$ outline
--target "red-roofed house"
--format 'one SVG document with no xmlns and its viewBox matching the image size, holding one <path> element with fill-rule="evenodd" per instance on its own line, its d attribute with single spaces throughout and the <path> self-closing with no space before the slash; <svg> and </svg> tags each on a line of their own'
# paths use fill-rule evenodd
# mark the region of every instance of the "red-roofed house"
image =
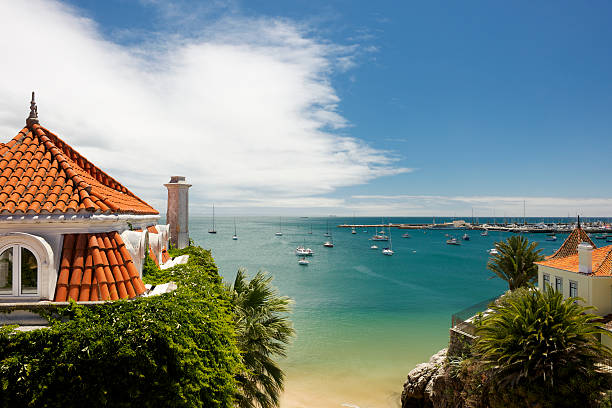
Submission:
<svg viewBox="0 0 612 408">
<path fill-rule="evenodd" d="M 543 289 L 546 285 L 550 285 L 556 290 L 563 293 L 564 297 L 579 297 L 584 299 L 583 304 L 596 307 L 595 313 L 602 316 L 612 315 L 612 245 L 598 248 L 582 228 L 578 225 L 572 232 L 557 251 L 543 261 L 537 262 L 538 268 L 538 286 Z M 603 341 L 607 346 L 612 346 L 612 342 L 607 338 Z"/>
<path fill-rule="evenodd" d="M 151 249 L 151 256 L 159 263 L 168 242 L 168 226 L 159 224 L 159 212 L 85 158 L 53 133 L 39 124 L 33 93 L 30 114 L 23 129 L 9 143 L 0 143 L 0 302 L 21 300 L 80 301 L 110 300 L 133 298 L 144 293 L 146 289 L 141 279 L 142 267 L 147 248 Z"/>
</svg>

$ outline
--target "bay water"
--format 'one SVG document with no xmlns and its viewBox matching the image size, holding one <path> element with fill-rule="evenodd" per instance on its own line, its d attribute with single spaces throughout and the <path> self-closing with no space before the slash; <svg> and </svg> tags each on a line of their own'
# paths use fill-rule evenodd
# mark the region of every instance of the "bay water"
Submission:
<svg viewBox="0 0 612 408">
<path fill-rule="evenodd" d="M 210 217 L 191 217 L 189 234 L 196 244 L 210 250 L 225 281 L 232 282 L 239 267 L 247 268 L 250 277 L 260 270 L 268 271 L 280 293 L 294 299 L 292 321 L 297 334 L 281 364 L 287 375 L 281 407 L 399 407 L 402 385 L 408 372 L 447 344 L 452 314 L 479 302 L 500 295 L 508 286 L 486 269 L 488 250 L 498 241 L 506 239 L 511 233 L 491 232 L 485 237 L 478 231 L 440 230 L 403 230 L 391 228 L 394 256 L 384 256 L 380 250 L 388 244 L 378 241 L 379 250 L 370 249 L 374 228 L 356 228 L 357 234 L 351 234 L 351 228 L 336 228 L 340 224 L 381 224 L 381 218 L 314 218 L 236 217 L 238 240 L 234 241 L 234 217 L 219 217 L 215 219 L 217 234 L 208 234 L 212 221 Z M 558 233 L 556 242 L 546 241 L 546 234 L 526 234 L 528 239 L 537 241 L 545 254 L 549 254 L 561 244 L 567 235 Z M 298 265 L 295 250 L 299 244 L 315 250 L 308 266 Z M 391 217 L 383 219 L 385 223 L 428 223 L 432 218 Z M 329 226 L 334 248 L 322 247 Z M 462 245 L 446 245 L 447 235 L 456 237 Z M 467 232 L 471 239 L 464 242 L 460 237 Z M 407 232 L 411 238 L 401 238 Z M 282 230 L 283 236 L 274 235 Z M 437 222 L 448 221 L 440 217 Z"/>
</svg>

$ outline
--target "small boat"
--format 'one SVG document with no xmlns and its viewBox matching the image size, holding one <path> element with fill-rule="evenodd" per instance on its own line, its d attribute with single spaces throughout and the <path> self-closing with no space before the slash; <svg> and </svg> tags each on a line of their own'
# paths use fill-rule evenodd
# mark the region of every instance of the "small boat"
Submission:
<svg viewBox="0 0 612 408">
<path fill-rule="evenodd" d="M 463 240 L 468 241 L 470 240 L 470 236 L 466 233 L 465 233 L 462 238 Z"/>
<path fill-rule="evenodd" d="M 357 233 L 354 227 L 353 229 L 352 227 L 351 234 L 356 234 Z"/>
<path fill-rule="evenodd" d="M 323 235 L 326 237 L 330 237 L 331 235 L 329 231 L 329 220 L 327 220 L 326 227 L 326 233 Z"/>
<path fill-rule="evenodd" d="M 315 253 L 314 252 L 311 248 L 305 248 L 305 247 L 301 245 L 297 247 L 295 253 L 297 254 L 296 255 L 304 257 L 305 256 L 311 256 Z"/>
<path fill-rule="evenodd" d="M 375 235 L 370 239 L 373 241 L 387 241 L 389 240 L 388 236 L 384 235 L 384 231 L 383 230 L 383 234 L 379 234 Z"/>
<path fill-rule="evenodd" d="M 298 260 L 298 264 L 301 265 L 308 265 L 309 263 L 309 262 L 306 258 L 302 258 Z"/>
<path fill-rule="evenodd" d="M 488 230 L 485 229 L 480 235 L 483 236 L 488 236 Z"/>
<path fill-rule="evenodd" d="M 599 240 L 603 240 L 607 239 L 607 236 L 604 234 L 600 235 L 598 235 L 594 237 L 595 239 Z"/>
<path fill-rule="evenodd" d="M 325 247 L 331 248 L 335 246 L 334 245 L 333 242 L 329 241 L 327 241 L 322 245 Z"/>
<path fill-rule="evenodd" d="M 392 242 L 391 238 L 390 227 L 389 228 L 389 247 L 382 250 L 383 255 L 391 256 L 395 253 L 394 252 L 392 249 Z"/>
<path fill-rule="evenodd" d="M 279 217 L 279 231 L 275 233 L 275 236 L 281 236 L 283 235 L 282 230 L 282 219 L 283 218 Z"/>
<path fill-rule="evenodd" d="M 492 248 L 487 251 L 490 255 L 495 255 L 499 254 L 498 250 L 496 248 Z"/>
<path fill-rule="evenodd" d="M 453 238 L 448 239 L 446 242 L 446 244 L 451 245 L 460 245 L 460 244 L 457 240 L 457 239 L 453 237 Z"/>
<path fill-rule="evenodd" d="M 214 234 L 218 233 L 217 232 L 215 228 L 215 218 L 214 203 L 213 205 L 212 222 L 212 229 L 208 230 L 208 233 Z"/>
<path fill-rule="evenodd" d="M 377 250 L 378 248 L 379 247 L 375 244 L 374 244 L 372 245 L 371 245 L 370 249 Z"/>
<path fill-rule="evenodd" d="M 411 238 L 411 237 L 408 233 L 404 233 L 402 236 L 402 238 Z"/>
<path fill-rule="evenodd" d="M 238 238 L 236 228 L 236 221 L 234 217 L 234 225 L 235 229 L 233 237 L 232 235 L 232 240 L 237 240 Z"/>
<path fill-rule="evenodd" d="M 548 235 L 545 240 L 548 241 L 556 241 L 557 239 L 556 235 L 552 234 L 554 235 Z"/>
</svg>

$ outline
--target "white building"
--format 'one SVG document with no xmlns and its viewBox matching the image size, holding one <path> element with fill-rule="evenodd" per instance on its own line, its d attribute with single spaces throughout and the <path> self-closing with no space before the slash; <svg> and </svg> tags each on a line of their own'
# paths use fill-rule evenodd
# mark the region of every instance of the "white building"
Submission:
<svg viewBox="0 0 612 408">
<path fill-rule="evenodd" d="M 582 304 L 596 307 L 595 313 L 601 316 L 603 322 L 609 321 L 612 314 L 612 244 L 599 249 L 577 222 L 578 226 L 571 233 L 556 252 L 545 260 L 537 263 L 538 267 L 538 288 L 544 288 L 547 284 L 563 294 L 564 298 L 571 297 L 578 297 L 583 298 Z M 607 338 L 602 340 L 607 346 L 612 346 L 612 341 Z"/>
<path fill-rule="evenodd" d="M 85 158 L 57 136 L 39 124 L 36 105 L 32 94 L 30 114 L 23 129 L 10 141 L 0 144 L 0 303 L 23 301 L 64 301 L 71 299 L 78 301 L 110 300 L 131 298 L 144 294 L 145 288 L 141 278 L 143 261 L 148 248 L 151 256 L 159 264 L 166 260 L 169 229 L 167 225 L 159 225 L 159 213 L 117 181 Z"/>
</svg>

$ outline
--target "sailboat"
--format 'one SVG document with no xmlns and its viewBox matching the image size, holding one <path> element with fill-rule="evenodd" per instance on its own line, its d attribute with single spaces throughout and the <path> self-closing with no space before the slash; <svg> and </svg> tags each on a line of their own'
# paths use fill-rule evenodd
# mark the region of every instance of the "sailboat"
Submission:
<svg viewBox="0 0 612 408">
<path fill-rule="evenodd" d="M 212 229 L 209 230 L 208 233 L 214 234 L 218 233 L 217 232 L 215 228 L 215 218 L 214 203 L 212 209 L 213 209 L 212 224 Z"/>
<path fill-rule="evenodd" d="M 283 235 L 282 230 L 282 217 L 279 217 L 279 231 L 274 234 L 277 236 L 281 236 Z"/>
<path fill-rule="evenodd" d="M 385 255 L 391 256 L 395 253 L 394 252 L 392 249 L 392 243 L 390 229 L 390 225 L 389 227 L 389 247 L 382 250 L 382 253 Z"/>
<path fill-rule="evenodd" d="M 326 229 L 326 233 L 324 235 L 325 237 L 329 237 L 332 235 L 329 232 L 329 220 L 327 220 Z"/>
<path fill-rule="evenodd" d="M 312 235 L 313 231 L 312 233 L 312 221 L 310 221 L 310 231 L 307 233 L 310 235 Z"/>
<path fill-rule="evenodd" d="M 353 224 L 351 232 L 351 234 L 355 234 L 357 233 L 355 227 L 356 223 L 355 225 L 355 214 L 353 214 Z"/>
<path fill-rule="evenodd" d="M 329 233 L 329 232 L 327 233 L 330 238 L 330 239 L 323 244 L 324 247 L 326 247 L 330 248 L 334 247 L 333 240 L 333 239 Z"/>
<path fill-rule="evenodd" d="M 236 220 L 234 216 L 234 230 L 235 228 L 234 235 L 232 237 L 233 240 L 237 240 L 238 238 L 236 228 Z"/>
</svg>

